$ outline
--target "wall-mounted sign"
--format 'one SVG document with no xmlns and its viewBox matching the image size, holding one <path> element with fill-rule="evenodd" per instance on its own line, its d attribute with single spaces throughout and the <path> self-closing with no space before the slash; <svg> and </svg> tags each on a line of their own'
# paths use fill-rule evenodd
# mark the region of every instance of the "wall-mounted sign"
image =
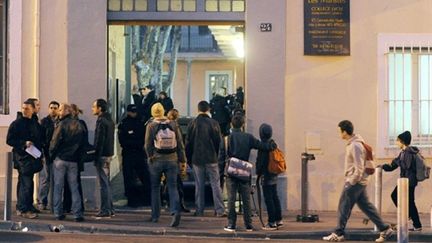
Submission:
<svg viewBox="0 0 432 243">
<path fill-rule="evenodd" d="M 271 32 L 272 30 L 272 24 L 270 23 L 261 23 L 260 26 L 260 31 L 263 32 Z"/>
<path fill-rule="evenodd" d="M 350 4 L 349 0 L 304 0 L 304 55 L 342 55 L 340 56 L 350 55 Z"/>
</svg>

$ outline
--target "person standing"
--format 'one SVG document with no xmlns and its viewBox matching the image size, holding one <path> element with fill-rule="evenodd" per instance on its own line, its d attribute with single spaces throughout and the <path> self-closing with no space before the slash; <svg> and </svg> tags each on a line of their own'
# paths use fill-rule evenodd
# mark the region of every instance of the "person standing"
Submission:
<svg viewBox="0 0 432 243">
<path fill-rule="evenodd" d="M 223 202 L 222 191 L 220 185 L 220 180 L 218 160 L 218 154 L 221 141 L 221 132 L 217 121 L 212 119 L 209 114 L 210 106 L 207 101 L 200 101 L 198 104 L 198 115 L 188 126 L 186 138 L 186 148 L 188 161 L 191 162 L 195 177 L 195 199 L 196 207 L 195 216 L 203 216 L 205 203 L 205 180 L 207 175 L 212 189 L 214 208 L 217 216 L 221 217 L 226 216 L 225 209 Z"/>
<path fill-rule="evenodd" d="M 397 139 L 396 144 L 401 150 L 401 151 L 397 158 L 393 159 L 392 164 L 383 164 L 382 167 L 384 171 L 392 171 L 400 167 L 400 178 L 409 178 L 409 193 L 408 197 L 409 203 L 409 218 L 411 218 L 413 222 L 413 228 L 408 229 L 411 231 L 422 231 L 422 226 L 418 212 L 415 202 L 415 189 L 418 183 L 416 173 L 416 162 L 420 159 L 419 148 L 410 145 L 411 141 L 411 134 L 408 130 L 398 135 Z M 391 198 L 395 206 L 397 207 L 397 195 L 398 190 L 397 185 L 391 194 Z"/>
<path fill-rule="evenodd" d="M 229 135 L 230 113 L 230 109 L 229 109 L 226 97 L 225 97 L 218 93 L 216 93 L 214 97 L 211 99 L 210 104 L 210 110 L 212 118 L 216 120 L 219 124 L 221 131 L 222 135 L 225 136 Z"/>
<path fill-rule="evenodd" d="M 150 119 L 152 115 L 151 113 L 151 109 L 153 105 L 156 101 L 156 97 L 154 89 L 154 87 L 150 85 L 148 85 L 141 89 L 141 93 L 143 97 L 142 100 L 142 114 L 144 123 L 145 123 Z"/>
<path fill-rule="evenodd" d="M 252 135 L 243 131 L 242 129 L 245 123 L 245 116 L 234 116 L 231 121 L 232 129 L 231 134 L 227 138 L 226 146 L 222 143 L 219 155 L 219 162 L 222 162 L 229 158 L 236 158 L 240 160 L 247 161 L 249 160 L 250 153 L 252 149 L 257 149 L 265 151 L 269 151 L 276 148 L 276 144 L 269 142 L 261 142 Z M 251 192 L 251 177 L 247 181 L 227 175 L 226 183 L 228 195 L 228 224 L 224 228 L 225 231 L 232 232 L 236 230 L 236 224 L 237 214 L 235 210 L 235 204 L 237 192 L 240 193 L 243 206 L 243 218 L 246 231 L 253 231 L 250 202 Z"/>
<path fill-rule="evenodd" d="M 51 181 L 52 175 L 52 164 L 53 160 L 49 155 L 49 147 L 58 118 L 58 111 L 60 104 L 56 101 L 50 101 L 49 106 L 48 115 L 41 120 L 41 125 L 45 136 L 44 140 L 43 151 L 44 157 L 43 166 L 44 166 L 42 170 L 39 174 L 39 185 L 38 202 L 38 206 L 39 210 L 47 210 L 48 201 L 50 201 L 50 205 L 52 202 L 48 198 L 49 191 L 52 190 L 52 185 Z"/>
<path fill-rule="evenodd" d="M 368 181 L 368 175 L 365 170 L 366 151 L 363 144 L 364 142 L 363 138 L 359 135 L 354 134 L 354 126 L 349 120 L 343 120 L 338 125 L 341 139 L 348 141 L 345 150 L 345 166 L 344 179 L 345 183 L 339 200 L 338 213 L 338 219 L 337 226 L 334 232 L 322 239 L 326 241 L 337 242 L 344 241 L 345 228 L 355 203 L 359 207 L 378 228 L 381 231 L 379 236 L 376 240 L 376 242 L 383 242 L 394 233 L 390 225 L 384 223 L 373 204 L 369 201 L 366 189 Z"/>
<path fill-rule="evenodd" d="M 36 158 L 26 152 L 26 149 L 34 147 L 40 151 L 42 151 L 43 139 L 42 129 L 38 122 L 33 117 L 35 108 L 33 103 L 29 101 L 25 101 L 22 105 L 21 114 L 9 127 L 7 135 L 6 143 L 13 148 L 14 168 L 18 169 L 17 200 L 17 214 L 25 218 L 35 218 L 38 216 L 35 212 L 35 208 L 33 206 L 33 193 L 34 183 L 33 179 L 34 173 L 39 172 L 42 168 L 41 158 Z"/>
<path fill-rule="evenodd" d="M 95 215 L 95 219 L 109 218 L 115 214 L 112 201 L 112 197 L 110 181 L 110 164 L 112 157 L 114 154 L 114 128 L 115 126 L 110 114 L 108 112 L 108 103 L 103 99 L 98 99 L 93 102 L 92 109 L 93 115 L 98 116 L 95 130 L 94 145 L 96 152 L 96 156 L 95 165 L 100 188 L 100 197 L 101 203 L 99 208 L 99 212 Z"/>
<path fill-rule="evenodd" d="M 122 168 L 124 183 L 125 195 L 127 198 L 129 207 L 135 207 L 144 205 L 144 200 L 140 197 L 142 194 L 135 183 L 137 178 L 140 180 L 144 188 L 144 194 L 147 195 L 150 190 L 150 178 L 148 165 L 145 159 L 144 144 L 144 124 L 137 112 L 137 106 L 132 104 L 127 106 L 127 117 L 122 120 L 118 126 L 118 136 L 120 144 L 122 148 Z"/>
<path fill-rule="evenodd" d="M 60 105 L 59 112 L 60 121 L 57 127 L 55 128 L 49 149 L 51 158 L 54 158 L 53 165 L 54 182 L 53 201 L 54 214 L 57 220 L 63 220 L 65 217 L 63 209 L 63 195 L 65 179 L 67 177 L 67 183 L 70 189 L 72 201 L 71 209 L 74 215 L 75 222 L 79 222 L 84 221 L 82 209 L 82 198 L 79 191 L 78 177 L 79 171 L 78 164 L 81 158 L 81 148 L 85 133 L 84 129 L 78 120 L 72 116 L 72 109 L 70 105 L 64 103 Z"/>
<path fill-rule="evenodd" d="M 167 115 L 169 111 L 171 111 L 174 107 L 173 101 L 172 100 L 167 94 L 165 91 L 161 91 L 159 94 L 158 98 L 156 102 L 158 102 L 162 104 L 164 108 L 165 112 L 165 115 Z"/>
<path fill-rule="evenodd" d="M 264 198 L 268 214 L 268 222 L 263 228 L 263 230 L 277 230 L 278 228 L 283 226 L 282 218 L 281 207 L 280 201 L 277 193 L 277 189 L 278 175 L 269 172 L 268 168 L 269 160 L 269 151 L 258 150 L 256 166 L 256 174 L 259 176 L 263 176 L 263 181 L 262 185 Z M 260 126 L 259 130 L 260 138 L 262 142 L 270 142 L 275 144 L 272 138 L 272 127 L 265 123 Z"/>
<path fill-rule="evenodd" d="M 151 198 L 151 205 L 152 209 L 151 218 L 152 222 L 158 222 L 160 214 L 160 180 L 163 172 L 165 174 L 167 181 L 170 203 L 170 211 L 173 216 L 170 226 L 175 228 L 179 225 L 181 217 L 181 212 L 178 192 L 177 187 L 177 179 L 179 172 L 179 166 L 185 168 L 186 159 L 182 137 L 180 130 L 175 121 L 168 120 L 164 115 L 165 111 L 161 103 L 155 103 L 151 109 L 151 113 L 154 119 L 149 122 L 146 128 L 145 139 L 145 148 L 148 158 L 150 170 L 152 191 Z"/>
</svg>

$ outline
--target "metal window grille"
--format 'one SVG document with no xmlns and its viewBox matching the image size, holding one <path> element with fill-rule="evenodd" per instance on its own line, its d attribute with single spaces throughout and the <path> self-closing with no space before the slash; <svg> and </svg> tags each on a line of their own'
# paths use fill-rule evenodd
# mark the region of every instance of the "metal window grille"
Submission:
<svg viewBox="0 0 432 243">
<path fill-rule="evenodd" d="M 388 131 L 389 145 L 393 145 L 396 141 L 397 135 L 406 130 L 412 131 L 412 145 L 432 147 L 432 57 L 431 59 L 432 51 L 430 46 L 416 46 L 409 45 L 394 46 L 389 47 L 386 57 L 386 64 L 387 68 L 386 73 L 386 90 L 387 96 L 385 100 L 387 112 Z"/>
</svg>

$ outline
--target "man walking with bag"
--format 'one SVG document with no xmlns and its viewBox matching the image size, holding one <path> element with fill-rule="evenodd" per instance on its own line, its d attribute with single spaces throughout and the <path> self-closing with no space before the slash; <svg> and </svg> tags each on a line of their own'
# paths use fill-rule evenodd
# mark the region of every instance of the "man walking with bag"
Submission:
<svg viewBox="0 0 432 243">
<path fill-rule="evenodd" d="M 393 232 L 392 228 L 388 224 L 384 223 L 373 204 L 369 201 L 366 190 L 368 179 L 368 175 L 365 171 L 366 150 L 363 145 L 364 141 L 362 137 L 353 133 L 354 129 L 353 125 L 349 120 L 344 120 L 338 124 L 340 135 L 342 139 L 347 141 L 345 156 L 345 184 L 339 200 L 338 213 L 338 223 L 334 232 L 327 236 L 323 237 L 323 241 L 338 242 L 344 241 L 345 228 L 355 203 L 361 209 L 378 228 L 381 232 L 379 238 L 376 239 L 376 242 L 384 242 Z"/>
</svg>

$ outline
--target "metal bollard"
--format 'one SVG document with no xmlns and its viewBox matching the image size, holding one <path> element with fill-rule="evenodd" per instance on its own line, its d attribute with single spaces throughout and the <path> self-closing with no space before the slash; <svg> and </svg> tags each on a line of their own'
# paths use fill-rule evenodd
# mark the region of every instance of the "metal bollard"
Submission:
<svg viewBox="0 0 432 243">
<path fill-rule="evenodd" d="M 377 167 L 375 170 L 375 206 L 379 214 L 381 215 L 382 207 L 382 175 L 383 171 L 382 167 Z M 375 224 L 374 229 L 375 231 L 379 231 L 379 230 Z"/>
<path fill-rule="evenodd" d="M 12 152 L 7 152 L 6 159 L 5 181 L 5 185 L 4 206 L 4 221 L 8 221 L 11 220 L 11 216 L 12 212 L 11 208 L 12 200 L 12 175 L 13 163 Z"/>
<path fill-rule="evenodd" d="M 409 195 L 408 194 L 408 190 L 409 180 L 406 178 L 399 178 L 397 182 L 398 190 L 398 194 L 397 223 L 397 231 L 398 243 L 408 243 L 408 199 Z"/>
</svg>

